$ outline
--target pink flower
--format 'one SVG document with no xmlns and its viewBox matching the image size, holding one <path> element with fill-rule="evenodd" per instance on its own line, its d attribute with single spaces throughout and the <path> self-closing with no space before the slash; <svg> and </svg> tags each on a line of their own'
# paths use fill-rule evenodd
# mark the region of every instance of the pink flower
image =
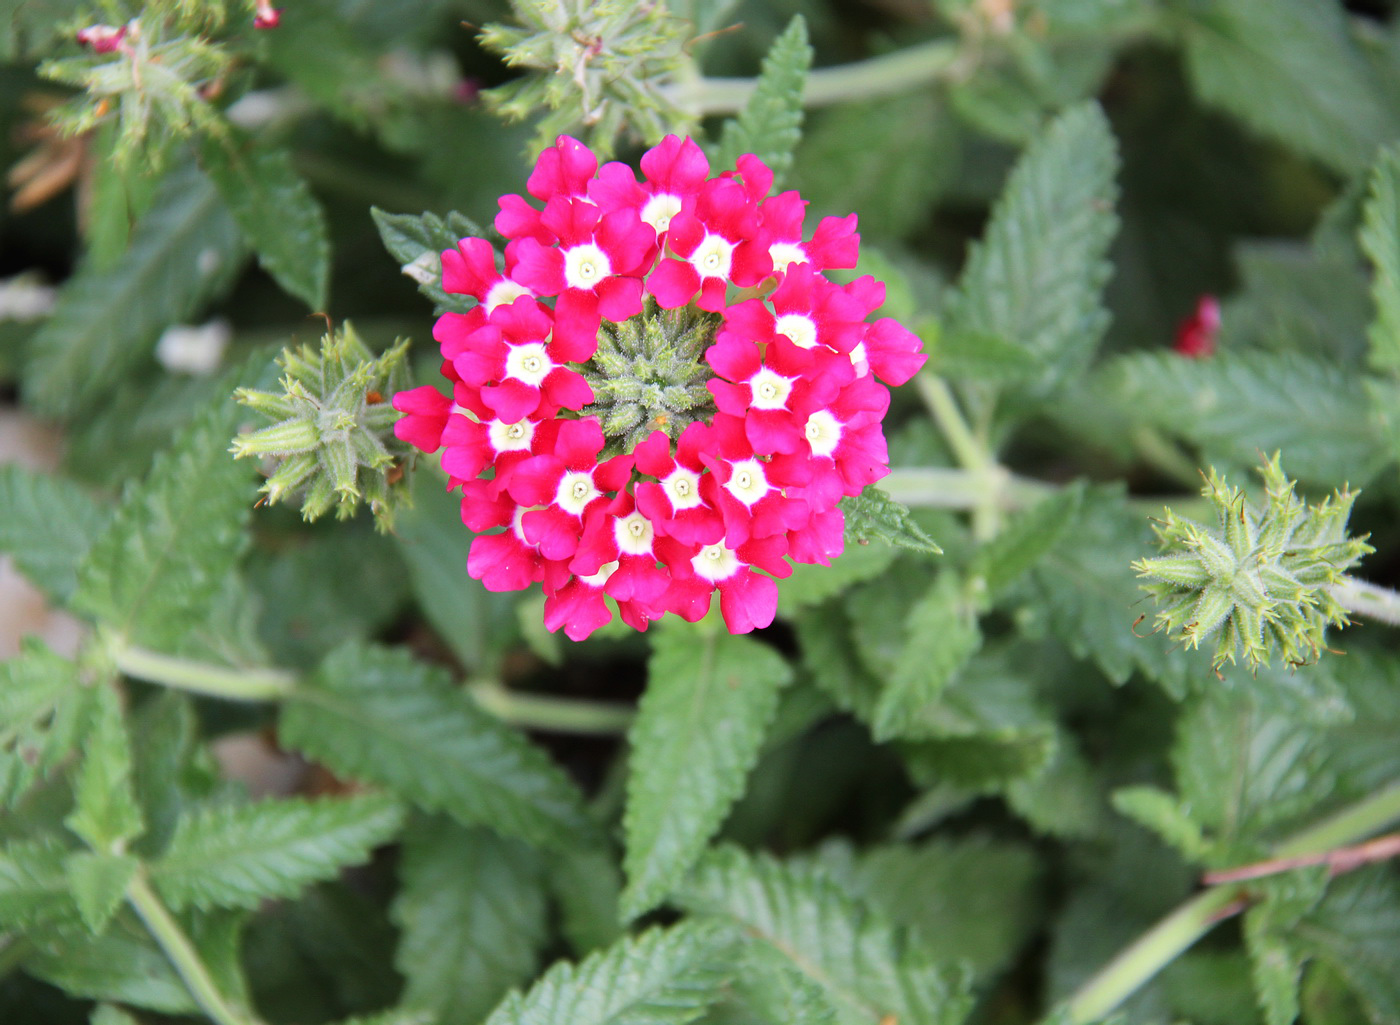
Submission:
<svg viewBox="0 0 1400 1025">
<path fill-rule="evenodd" d="M 1173 348 L 1178 354 L 1190 358 L 1205 358 L 1214 354 L 1221 323 L 1221 314 L 1218 299 L 1208 294 L 1200 297 L 1191 316 L 1182 321 L 1178 328 Z"/>
<path fill-rule="evenodd" d="M 842 287 L 822 272 L 856 265 L 859 243 L 854 217 L 822 219 L 810 239 L 803 234 L 804 203 L 795 191 L 769 197 L 773 175 L 758 158 L 745 155 L 734 170 L 715 175 L 695 141 L 669 136 L 641 158 L 641 181 L 622 163 L 603 165 L 581 144 L 563 136 L 539 158 L 523 196 L 503 196 L 495 227 L 508 239 L 502 264 L 488 241 L 469 237 L 442 254 L 443 289 L 478 302 L 469 312 L 443 314 L 434 327 L 452 397 L 422 387 L 395 396 L 399 437 L 440 456 L 451 488 L 460 488 L 463 523 L 474 533 L 466 570 L 492 591 L 544 587 L 546 627 L 582 640 L 617 615 L 638 631 L 670 612 L 693 622 L 708 613 L 715 593 L 727 629 L 739 633 L 768 626 L 776 615 L 778 584 L 796 562 L 827 564 L 844 550 L 844 518 L 838 504 L 889 472 L 882 422 L 892 386 L 908 380 L 924 362 L 917 337 L 890 318 L 872 320 L 885 288 L 868 275 Z"/>
<path fill-rule="evenodd" d="M 79 30 L 75 36 L 76 42 L 91 49 L 96 53 L 105 54 L 125 49 L 125 40 L 130 26 L 92 25 Z"/>
<path fill-rule="evenodd" d="M 269 0 L 257 0 L 254 24 L 254 28 L 260 30 L 272 29 L 279 26 L 283 9 L 272 7 Z"/>
</svg>

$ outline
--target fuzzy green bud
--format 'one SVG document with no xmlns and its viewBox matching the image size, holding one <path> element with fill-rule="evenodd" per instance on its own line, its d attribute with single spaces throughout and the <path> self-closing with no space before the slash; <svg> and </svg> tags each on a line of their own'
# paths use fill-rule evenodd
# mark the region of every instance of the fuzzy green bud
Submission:
<svg viewBox="0 0 1400 1025">
<path fill-rule="evenodd" d="M 280 393 L 239 388 L 234 397 L 243 405 L 279 420 L 271 426 L 235 437 L 230 451 L 238 458 L 253 456 L 265 459 L 267 479 L 262 488 L 269 504 L 300 496 L 303 516 L 312 521 L 334 509 L 341 519 L 351 515 L 366 501 L 383 529 L 389 528 L 395 503 L 407 498 L 399 463 L 412 455 L 411 447 L 395 438 L 392 425 L 398 418 L 388 399 L 408 387 L 405 339 L 376 358 L 348 323 L 339 330 L 325 336 L 318 348 L 285 349 L 276 362 L 283 372 Z"/>
<path fill-rule="evenodd" d="M 1135 561 L 1132 568 L 1149 582 L 1142 587 L 1159 603 L 1154 625 L 1192 648 L 1215 636 L 1214 666 L 1242 659 L 1252 668 L 1268 664 L 1274 650 L 1293 666 L 1313 662 L 1325 649 L 1326 628 L 1350 623 L 1345 610 L 1332 593 L 1346 578 L 1346 571 L 1373 549 L 1361 538 L 1348 537 L 1345 526 L 1356 494 L 1343 488 L 1316 506 L 1299 500 L 1276 455 L 1259 470 L 1265 486 L 1265 502 L 1256 506 L 1212 469 L 1202 493 L 1218 512 L 1215 527 L 1207 527 L 1166 511 L 1165 519 L 1153 526 L 1164 555 Z"/>
</svg>

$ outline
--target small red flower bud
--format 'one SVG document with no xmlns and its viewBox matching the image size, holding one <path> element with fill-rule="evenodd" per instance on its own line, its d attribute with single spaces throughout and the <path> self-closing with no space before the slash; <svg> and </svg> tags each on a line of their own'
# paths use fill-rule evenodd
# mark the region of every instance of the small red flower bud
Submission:
<svg viewBox="0 0 1400 1025">
<path fill-rule="evenodd" d="M 1182 321 L 1178 327 L 1173 348 L 1176 353 L 1189 358 L 1204 358 L 1214 354 L 1221 322 L 1220 304 L 1214 296 L 1206 294 L 1200 297 L 1192 315 Z"/>
<path fill-rule="evenodd" d="M 76 41 L 81 45 L 91 48 L 94 52 L 102 54 L 114 52 L 120 49 L 128 30 L 127 26 L 92 25 L 76 32 Z"/>
<path fill-rule="evenodd" d="M 260 30 L 278 28 L 283 8 L 273 8 L 268 0 L 257 0 L 254 28 Z"/>
</svg>

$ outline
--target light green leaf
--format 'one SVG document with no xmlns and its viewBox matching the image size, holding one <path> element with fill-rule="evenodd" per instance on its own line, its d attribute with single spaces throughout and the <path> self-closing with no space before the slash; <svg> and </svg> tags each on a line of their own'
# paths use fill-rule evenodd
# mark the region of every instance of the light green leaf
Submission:
<svg viewBox="0 0 1400 1025">
<path fill-rule="evenodd" d="M 130 913 L 119 914 L 101 936 L 94 937 L 82 930 L 47 933 L 44 941 L 25 959 L 24 971 L 79 998 L 110 1001 L 172 1015 L 198 1014 L 198 1008 L 181 978 L 141 923 Z"/>
<path fill-rule="evenodd" d="M 152 882 L 164 898 L 177 911 L 188 906 L 254 908 L 264 899 L 293 896 L 310 883 L 336 877 L 344 866 L 365 862 L 373 849 L 395 836 L 403 820 L 400 806 L 386 795 L 367 794 L 341 799 L 305 800 L 299 799 L 269 800 L 253 804 L 212 807 L 181 819 L 166 851 L 151 867 Z"/>
<path fill-rule="evenodd" d="M 147 858 L 159 854 L 168 844 L 181 817 L 194 806 L 229 785 L 218 776 L 216 765 L 198 745 L 198 725 L 192 697 L 169 688 L 135 710 L 131 717 L 131 724 L 134 759 L 133 784 L 147 829 L 133 848 Z"/>
<path fill-rule="evenodd" d="M 899 553 L 894 547 L 887 545 L 868 545 L 852 544 L 828 566 L 805 564 L 795 565 L 791 576 L 779 582 L 779 614 L 785 618 L 790 618 L 801 609 L 817 604 L 843 591 L 849 586 L 877 577 L 891 565 Z"/>
<path fill-rule="evenodd" d="M 876 485 L 867 485 L 859 495 L 845 497 L 838 504 L 845 517 L 845 543 L 864 545 L 873 540 L 916 551 L 939 555 L 943 551 L 913 520 L 907 507 L 891 498 Z"/>
<path fill-rule="evenodd" d="M 132 761 L 130 743 L 119 696 L 113 687 L 103 685 L 96 688 L 95 720 L 83 744 L 83 760 L 79 768 L 74 788 L 75 808 L 64 821 L 69 828 L 99 852 L 117 851 L 128 841 L 142 832 L 143 825 L 139 808 L 136 803 L 131 782 Z"/>
<path fill-rule="evenodd" d="M 541 860 L 532 850 L 480 827 L 465 828 L 441 817 L 419 823 L 405 837 L 399 864 L 401 888 L 390 912 L 401 933 L 395 963 L 408 982 L 402 1004 L 436 1013 L 443 1021 L 481 1021 L 510 989 L 533 978 L 550 931 Z"/>
<path fill-rule="evenodd" d="M 691 866 L 743 790 L 745 779 L 757 760 L 765 732 L 776 711 L 780 689 L 791 680 L 791 669 L 777 652 L 750 638 L 718 633 L 703 634 L 694 627 L 674 626 L 658 630 L 648 668 L 648 686 L 629 736 L 631 754 L 624 819 L 626 887 L 621 897 L 621 911 L 629 920 L 660 903 Z"/>
<path fill-rule="evenodd" d="M 995 602 L 1005 590 L 1031 568 L 1056 545 L 1077 517 L 1084 495 L 1082 482 L 1059 490 L 1031 506 L 1018 512 L 995 537 L 977 550 L 968 571 L 969 578 L 983 581 L 989 602 Z"/>
<path fill-rule="evenodd" d="M 75 924 L 80 921 L 79 911 L 70 889 L 64 863 L 66 849 L 55 837 L 41 837 L 0 848 L 0 927 L 14 931 L 22 931 L 45 924 L 60 923 Z"/>
<path fill-rule="evenodd" d="M 440 671 L 415 661 L 405 652 L 347 645 L 328 657 L 311 683 L 297 691 L 284 710 L 279 733 L 283 743 L 323 762 L 340 775 L 379 782 L 428 811 L 443 810 L 465 825 L 481 824 L 529 843 L 555 847 L 571 845 L 596 833 L 576 788 L 548 757 L 516 730 L 487 714 Z"/>
<path fill-rule="evenodd" d="M 79 851 L 69 855 L 65 862 L 65 869 L 73 897 L 84 922 L 94 934 L 101 934 L 122 903 L 127 889 L 139 866 L 138 860 L 130 855 Z"/>
<path fill-rule="evenodd" d="M 706 924 L 686 922 L 669 929 L 654 929 L 635 938 L 627 938 L 577 964 L 558 963 L 524 994 L 512 993 L 487 1020 L 486 1025 L 684 1025 L 695 1020 L 719 997 L 726 983 L 732 943 L 729 931 Z"/>
<path fill-rule="evenodd" d="M 1104 390 L 1135 417 L 1200 445 L 1206 461 L 1223 461 L 1235 466 L 1255 466 L 1261 452 L 1283 451 L 1291 475 L 1322 485 L 1364 484 L 1393 458 L 1377 426 L 1356 412 L 1367 404 L 1362 380 L 1331 361 L 1317 360 L 1293 353 L 1240 352 L 1219 354 L 1208 360 L 1183 359 L 1172 353 L 1127 355 L 1107 363 L 1100 379 Z"/>
<path fill-rule="evenodd" d="M 1196 90 L 1203 99 L 1234 114 L 1255 129 L 1322 161 L 1345 176 L 1360 171 L 1370 160 L 1378 142 L 1395 135 L 1395 118 L 1385 107 L 1356 47 L 1342 7 L 1313 0 L 1278 0 L 1264 5 L 1251 0 L 1221 0 L 1196 6 L 1182 26 L 1187 66 Z"/>
<path fill-rule="evenodd" d="M 794 150 L 800 140 L 803 115 L 802 94 L 814 51 L 809 44 L 805 18 L 795 15 L 784 32 L 775 41 L 764 60 L 755 90 L 736 117 L 725 122 L 714 163 L 718 170 L 733 169 L 740 155 L 755 154 L 772 169 L 777 187 L 792 164 Z"/>
<path fill-rule="evenodd" d="M 820 873 L 798 870 L 762 855 L 752 857 L 728 846 L 709 853 L 677 896 L 680 904 L 696 916 L 716 917 L 734 924 L 754 948 L 773 948 L 820 991 L 839 1025 L 882 1025 L 892 1018 L 903 1025 L 960 1025 L 971 1007 L 966 974 L 943 966 L 917 936 L 891 926 L 870 908 L 851 899 Z"/>
<path fill-rule="evenodd" d="M 30 342 L 23 386 L 27 399 L 41 412 L 69 416 L 99 400 L 135 364 L 149 355 L 162 330 L 195 314 L 207 299 L 221 291 L 239 269 L 245 251 L 235 222 L 209 179 L 190 164 L 172 170 L 161 183 L 151 207 L 135 229 L 129 249 L 120 263 L 105 272 L 83 267 L 65 286 L 53 315 Z"/>
<path fill-rule="evenodd" d="M 920 326 L 918 333 L 924 339 L 930 355 L 928 371 L 950 379 L 967 379 L 1007 384 L 1019 383 L 1037 377 L 1040 367 L 1039 359 L 1021 345 L 996 335 L 941 331 L 937 322 L 930 321 Z"/>
<path fill-rule="evenodd" d="M 137 1020 L 112 1004 L 103 1003 L 95 1007 L 90 1018 L 90 1025 L 139 1025 Z"/>
<path fill-rule="evenodd" d="M 76 588 L 76 568 L 108 520 L 108 513 L 80 487 L 62 478 L 30 472 L 17 465 L 0 466 L 0 507 L 6 511 L 0 521 L 0 551 L 11 556 L 20 572 L 55 601 L 66 602 Z"/>
<path fill-rule="evenodd" d="M 1096 105 L 1072 107 L 1049 125 L 1023 154 L 1008 181 L 981 242 L 973 246 L 948 312 L 948 331 L 953 334 L 990 335 L 1022 344 L 1041 366 L 1034 387 L 1043 394 L 1078 375 L 1088 363 L 1109 321 L 1100 294 L 1111 270 L 1105 255 L 1118 223 L 1113 208 L 1118 158 L 1108 122 Z"/>
<path fill-rule="evenodd" d="M 330 268 L 330 248 L 324 211 L 294 167 L 289 151 L 259 147 L 242 138 L 218 139 L 206 136 L 200 148 L 201 164 L 218 189 L 247 241 L 257 253 L 260 263 L 285 291 L 302 300 L 313 312 L 325 309 Z"/>
<path fill-rule="evenodd" d="M 110 527 L 98 538 L 79 569 L 79 587 L 72 604 L 114 628 L 123 639 L 157 648 L 173 649 L 180 644 L 190 630 L 203 624 L 245 544 L 244 527 L 253 504 L 248 466 L 231 458 L 226 450 L 236 422 L 237 406 L 225 399 L 210 407 L 177 437 L 172 447 L 158 457 L 145 483 L 129 484 Z"/>
<path fill-rule="evenodd" d="M 1293 1025 L 1300 1012 L 1299 993 L 1304 957 L 1285 937 L 1269 927 L 1264 917 L 1248 914 L 1244 922 L 1245 945 L 1249 955 L 1252 979 L 1258 1004 L 1266 1025 Z"/>
<path fill-rule="evenodd" d="M 72 752 L 90 721 L 94 690 L 83 685 L 76 666 L 35 641 L 26 643 L 20 655 L 0 663 L 0 806 L 13 806 L 37 782 L 45 778 Z"/>
<path fill-rule="evenodd" d="M 469 237 L 483 237 L 483 230 L 467 217 L 455 211 L 449 212 L 445 218 L 429 212 L 420 215 L 391 214 L 374 206 L 371 213 L 384 246 L 399 264 L 402 272 L 416 282 L 421 293 L 433 301 L 438 312 L 448 310 L 463 312 L 476 304 L 470 298 L 446 293 L 442 287 L 441 252 L 455 248 L 462 239 Z"/>
<path fill-rule="evenodd" d="M 1370 288 L 1377 317 L 1370 329 L 1370 363 L 1374 368 L 1394 372 L 1400 369 L 1400 149 L 1391 146 L 1383 152 L 1372 173 L 1370 196 L 1365 208 L 1365 223 L 1359 238 L 1375 269 Z"/>
<path fill-rule="evenodd" d="M 1199 823 L 1192 818 L 1190 812 L 1175 796 L 1155 787 L 1143 785 L 1122 788 L 1113 792 L 1110 799 L 1116 810 L 1153 831 L 1182 853 L 1188 861 L 1201 861 L 1212 846 L 1205 836 Z"/>
</svg>

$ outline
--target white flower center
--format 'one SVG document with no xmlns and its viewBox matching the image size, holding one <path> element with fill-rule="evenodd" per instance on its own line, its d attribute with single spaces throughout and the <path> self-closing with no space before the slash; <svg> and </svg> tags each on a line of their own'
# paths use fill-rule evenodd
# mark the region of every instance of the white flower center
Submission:
<svg viewBox="0 0 1400 1025">
<path fill-rule="evenodd" d="M 817 339 L 817 331 L 815 323 L 807 316 L 799 314 L 785 314 L 777 319 L 776 330 L 787 337 L 796 345 L 805 349 L 809 349 L 815 346 Z"/>
<path fill-rule="evenodd" d="M 732 475 L 725 487 L 735 498 L 746 506 L 751 507 L 760 500 L 771 490 L 761 463 L 755 458 L 734 463 Z"/>
<path fill-rule="evenodd" d="M 591 474 L 582 472 L 566 472 L 560 480 L 555 499 L 555 504 L 565 511 L 575 516 L 581 516 L 587 505 L 601 494 L 595 486 Z"/>
<path fill-rule="evenodd" d="M 784 271 L 790 264 L 807 262 L 808 258 L 800 244 L 788 242 L 775 242 L 770 247 L 770 256 L 772 260 L 775 273 Z"/>
<path fill-rule="evenodd" d="M 621 554 L 628 555 L 645 555 L 651 553 L 654 529 L 649 520 L 637 511 L 614 522 L 615 541 Z"/>
<path fill-rule="evenodd" d="M 740 563 L 735 553 L 720 542 L 704 547 L 691 561 L 697 575 L 713 583 L 726 579 L 735 574 L 740 568 Z"/>
<path fill-rule="evenodd" d="M 522 296 L 531 296 L 531 292 L 523 286 L 509 279 L 502 279 L 489 288 L 483 303 L 485 309 L 488 314 L 498 307 L 504 305 L 509 305 Z"/>
<path fill-rule="evenodd" d="M 809 416 L 804 431 L 805 435 L 814 455 L 821 457 L 830 457 L 839 445 L 842 432 L 842 424 L 828 410 L 818 410 Z"/>
<path fill-rule="evenodd" d="M 699 474 L 679 466 L 660 483 L 675 512 L 697 507 L 704 503 L 699 493 Z"/>
<path fill-rule="evenodd" d="M 595 573 L 591 575 L 581 576 L 578 579 L 588 586 L 595 588 L 601 588 L 619 567 L 619 562 L 615 560 L 605 564 Z"/>
<path fill-rule="evenodd" d="M 524 533 L 523 528 L 523 516 L 526 512 L 539 507 L 532 507 L 518 506 L 512 515 L 511 530 L 514 535 L 523 543 L 532 548 L 535 546 L 529 542 Z"/>
<path fill-rule="evenodd" d="M 566 282 L 569 288 L 591 290 L 612 272 L 609 257 L 594 243 L 585 243 L 564 251 L 565 265 L 564 271 Z"/>
<path fill-rule="evenodd" d="M 793 381 L 764 366 L 749 381 L 752 394 L 752 408 L 764 410 L 783 409 L 793 387 Z"/>
<path fill-rule="evenodd" d="M 707 234 L 691 255 L 689 259 L 701 277 L 714 277 L 727 278 L 731 269 L 733 252 L 737 245 L 719 236 Z"/>
<path fill-rule="evenodd" d="M 640 216 L 642 220 L 652 226 L 658 235 L 668 230 L 670 221 L 682 209 L 682 203 L 679 197 L 669 194 L 658 194 L 651 197 L 643 207 Z"/>
<path fill-rule="evenodd" d="M 494 420 L 489 423 L 488 432 L 490 444 L 496 452 L 527 451 L 531 446 L 536 424 L 526 419 L 510 425 L 498 420 Z"/>
<path fill-rule="evenodd" d="M 858 376 L 865 376 L 869 370 L 869 366 L 867 357 L 868 352 L 864 342 L 862 341 L 855 346 L 850 353 L 849 357 L 856 370 Z"/>
<path fill-rule="evenodd" d="M 548 356 L 545 342 L 531 342 L 511 347 L 506 359 L 505 376 L 516 379 L 529 386 L 538 388 L 553 369 L 554 365 Z"/>
</svg>

